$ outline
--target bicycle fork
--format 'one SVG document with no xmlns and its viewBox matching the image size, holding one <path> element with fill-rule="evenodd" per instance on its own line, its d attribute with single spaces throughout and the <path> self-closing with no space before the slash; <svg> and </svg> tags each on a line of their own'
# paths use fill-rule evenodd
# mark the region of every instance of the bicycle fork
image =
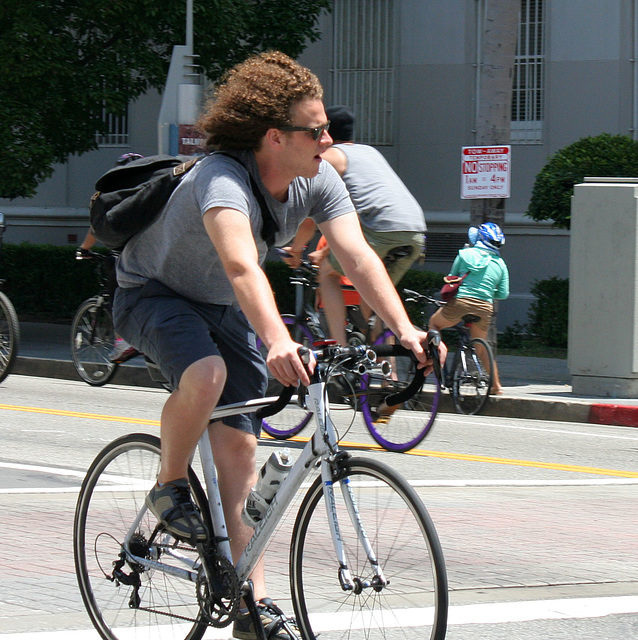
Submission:
<svg viewBox="0 0 638 640">
<path fill-rule="evenodd" d="M 379 592 L 388 582 L 382 572 L 367 535 L 346 473 L 349 454 L 344 451 L 338 451 L 335 456 L 323 456 L 321 464 L 321 474 L 325 506 L 333 544 L 339 565 L 339 580 L 342 590 L 360 594 L 364 589 L 373 588 Z M 339 482 L 345 506 L 360 543 L 365 553 L 374 575 L 373 580 L 363 580 L 360 576 L 351 577 L 338 519 L 337 506 L 334 490 L 334 481 Z M 325 402 L 325 384 L 311 384 L 308 391 L 312 405 L 316 405 L 318 409 L 315 413 L 318 419 L 325 418 L 325 423 L 322 427 L 330 451 L 335 451 L 337 443 L 336 431 Z"/>
<path fill-rule="evenodd" d="M 348 477 L 337 478 L 350 520 L 357 534 L 358 539 L 365 553 L 374 575 L 373 579 L 363 580 L 359 575 L 353 578 L 350 572 L 339 525 L 334 490 L 334 465 L 339 465 L 339 458 L 331 463 L 323 459 L 321 471 L 323 486 L 323 492 L 332 539 L 339 564 L 339 580 L 342 590 L 352 592 L 358 595 L 365 589 L 372 588 L 377 592 L 384 588 L 388 583 L 378 562 L 367 535 L 350 485 L 350 481 Z"/>
</svg>

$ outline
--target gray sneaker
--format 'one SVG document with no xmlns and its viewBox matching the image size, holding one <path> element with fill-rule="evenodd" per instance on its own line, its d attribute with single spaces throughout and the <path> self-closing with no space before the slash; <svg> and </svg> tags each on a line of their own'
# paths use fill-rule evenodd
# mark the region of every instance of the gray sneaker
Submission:
<svg viewBox="0 0 638 640">
<path fill-rule="evenodd" d="M 184 478 L 165 483 L 161 488 L 156 484 L 146 497 L 146 505 L 153 514 L 165 527 L 168 532 L 177 539 L 187 542 L 194 546 L 199 542 L 204 542 L 207 538 L 207 533 L 199 512 L 192 500 L 188 480 Z"/>
<path fill-rule="evenodd" d="M 279 608 L 270 598 L 263 598 L 257 603 L 257 607 L 263 627 L 264 627 L 265 635 L 268 640 L 297 640 L 297 627 L 294 619 L 287 618 Z M 232 637 L 241 640 L 257 640 L 253 619 L 249 611 L 238 615 L 234 623 Z M 287 626 L 292 631 L 292 635 L 286 628 Z"/>
</svg>

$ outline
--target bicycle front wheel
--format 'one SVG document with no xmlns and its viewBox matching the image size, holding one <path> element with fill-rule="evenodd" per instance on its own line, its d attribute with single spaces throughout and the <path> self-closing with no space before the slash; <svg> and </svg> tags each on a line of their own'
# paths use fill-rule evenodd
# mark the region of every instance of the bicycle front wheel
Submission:
<svg viewBox="0 0 638 640">
<path fill-rule="evenodd" d="M 199 640 L 207 629 L 206 619 L 198 603 L 198 590 L 203 588 L 198 551 L 186 543 L 179 543 L 165 533 L 156 533 L 157 519 L 145 508 L 145 498 L 155 482 L 160 465 L 160 438 L 145 434 L 130 434 L 114 441 L 102 450 L 90 467 L 79 494 L 74 523 L 74 556 L 76 573 L 81 594 L 90 618 L 101 637 L 107 640 Z M 205 496 L 196 477 L 191 473 L 190 481 L 195 503 L 206 513 Z M 151 566 L 136 563 L 133 556 L 154 562 Z"/>
<path fill-rule="evenodd" d="M 102 386 L 111 380 L 115 373 L 118 365 L 109 361 L 109 356 L 114 347 L 115 333 L 110 309 L 96 296 L 83 302 L 77 310 L 73 320 L 71 332 L 71 351 L 73 363 L 78 374 L 84 381 L 93 386 Z"/>
<path fill-rule="evenodd" d="M 312 418 L 312 413 L 302 406 L 291 404 L 283 411 L 267 419 L 262 420 L 262 428 L 266 433 L 275 438 L 284 440 L 293 437 L 303 429 Z M 314 338 L 309 328 L 296 320 L 294 316 L 282 316 L 282 320 L 287 327 L 294 340 L 305 346 L 312 345 Z M 268 395 L 280 395 L 283 386 L 269 374 Z M 267 355 L 267 349 L 261 340 L 257 337 L 257 346 L 265 360 Z"/>
<path fill-rule="evenodd" d="M 0 292 L 0 383 L 6 378 L 17 358 L 20 338 L 20 328 L 18 318 L 14 307 L 10 300 L 4 293 Z"/>
<path fill-rule="evenodd" d="M 484 407 L 488 400 L 493 378 L 494 363 L 491 349 L 486 341 L 480 338 L 473 338 L 466 347 L 460 346 L 459 351 L 455 358 L 454 368 L 452 380 L 452 392 L 455 409 L 458 413 L 469 415 L 478 414 Z"/>
<path fill-rule="evenodd" d="M 302 502 L 293 531 L 290 558 L 291 593 L 298 624 L 305 640 L 379 640 L 390 638 L 442 640 L 446 634 L 448 602 L 447 580 L 443 554 L 432 520 L 418 495 L 398 473 L 386 465 L 373 460 L 351 458 L 333 485 L 335 505 L 327 510 L 321 477 L 315 481 Z M 336 559 L 327 515 L 328 511 L 337 517 L 347 560 L 347 569 L 356 588 L 345 591 L 340 580 L 342 573 Z M 365 535 L 357 534 L 344 498 L 351 495 L 354 499 L 354 513 L 359 518 Z M 381 571 L 373 568 L 361 542 L 366 537 Z"/>
<path fill-rule="evenodd" d="M 384 400 L 389 394 L 398 392 L 406 387 L 414 376 L 415 364 L 408 356 L 391 357 L 392 375 L 388 378 L 374 371 L 361 377 L 362 390 L 361 405 L 362 414 L 371 435 L 376 442 L 389 451 L 401 452 L 410 450 L 419 444 L 427 434 L 433 425 L 437 414 L 441 391 L 440 384 L 434 374 L 430 374 L 426 379 L 420 391 L 409 400 L 392 411 L 378 411 Z M 385 330 L 374 344 L 383 344 L 397 340 L 391 331 Z"/>
</svg>

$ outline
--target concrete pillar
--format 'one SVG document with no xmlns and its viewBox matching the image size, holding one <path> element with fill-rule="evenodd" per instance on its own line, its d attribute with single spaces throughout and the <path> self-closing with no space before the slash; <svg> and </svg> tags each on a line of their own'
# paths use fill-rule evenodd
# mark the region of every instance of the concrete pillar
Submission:
<svg viewBox="0 0 638 640">
<path fill-rule="evenodd" d="M 568 363 L 572 379 L 573 394 L 618 398 L 638 398 L 638 178 L 585 178 L 584 183 L 575 186 L 572 204 L 570 260 Z"/>
</svg>

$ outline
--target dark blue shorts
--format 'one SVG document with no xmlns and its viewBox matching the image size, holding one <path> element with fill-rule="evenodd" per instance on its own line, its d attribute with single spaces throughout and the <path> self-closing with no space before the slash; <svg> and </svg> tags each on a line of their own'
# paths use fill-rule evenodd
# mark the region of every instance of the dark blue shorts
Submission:
<svg viewBox="0 0 638 640">
<path fill-rule="evenodd" d="M 267 386 L 266 364 L 256 346 L 256 335 L 242 312 L 231 306 L 200 303 L 184 298 L 157 281 L 149 281 L 144 286 L 126 289 L 118 288 L 114 299 L 113 312 L 116 331 L 120 336 L 155 362 L 174 388 L 178 388 L 182 374 L 193 363 L 206 357 L 215 355 L 223 358 L 227 369 L 227 381 L 218 405 L 229 404 L 264 397 Z M 252 413 L 224 418 L 224 424 L 259 436 L 261 425 Z"/>
</svg>

